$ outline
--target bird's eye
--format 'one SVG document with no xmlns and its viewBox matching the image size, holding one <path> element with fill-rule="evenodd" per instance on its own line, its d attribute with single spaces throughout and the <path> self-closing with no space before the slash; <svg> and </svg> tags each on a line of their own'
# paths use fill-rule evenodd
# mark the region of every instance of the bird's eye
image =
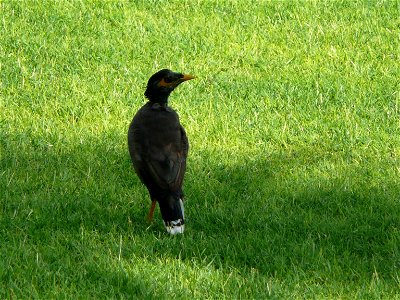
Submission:
<svg viewBox="0 0 400 300">
<path fill-rule="evenodd" d="M 165 77 L 164 78 L 165 83 L 171 83 L 173 80 L 173 78 L 169 76 Z"/>
</svg>

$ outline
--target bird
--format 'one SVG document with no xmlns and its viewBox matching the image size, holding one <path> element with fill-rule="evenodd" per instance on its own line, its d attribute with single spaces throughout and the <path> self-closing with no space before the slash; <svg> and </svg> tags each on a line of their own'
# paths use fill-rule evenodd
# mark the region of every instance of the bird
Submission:
<svg viewBox="0 0 400 300">
<path fill-rule="evenodd" d="M 131 159 L 134 169 L 141 182 L 147 187 L 152 203 L 147 219 L 152 220 L 155 208 L 158 201 L 162 218 L 167 232 L 173 235 L 183 233 L 185 227 L 184 204 L 183 206 L 184 194 L 182 188 L 186 167 L 186 161 L 189 149 L 189 141 L 185 130 L 181 124 L 177 112 L 168 105 L 169 96 L 174 89 L 183 82 L 194 79 L 192 75 L 175 72 L 168 69 L 163 69 L 150 76 L 144 95 L 148 100 L 135 114 L 128 130 L 128 146 Z"/>
</svg>

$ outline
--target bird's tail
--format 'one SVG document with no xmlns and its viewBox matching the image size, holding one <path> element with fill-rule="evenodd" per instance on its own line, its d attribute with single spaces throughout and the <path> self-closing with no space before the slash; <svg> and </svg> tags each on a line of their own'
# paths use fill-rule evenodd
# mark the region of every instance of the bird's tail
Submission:
<svg viewBox="0 0 400 300">
<path fill-rule="evenodd" d="M 163 220 L 168 233 L 172 234 L 183 233 L 184 231 L 184 207 L 182 199 L 179 197 L 174 197 L 174 195 L 168 195 L 163 201 L 159 201 L 160 209 Z"/>
</svg>

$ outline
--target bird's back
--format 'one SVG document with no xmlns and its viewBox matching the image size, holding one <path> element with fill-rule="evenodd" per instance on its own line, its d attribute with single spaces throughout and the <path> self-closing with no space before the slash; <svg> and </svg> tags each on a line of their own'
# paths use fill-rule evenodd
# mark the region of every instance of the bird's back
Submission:
<svg viewBox="0 0 400 300">
<path fill-rule="evenodd" d="M 130 153 L 135 170 L 144 184 L 148 187 L 150 193 L 157 193 L 161 190 L 167 190 L 179 192 L 181 190 L 183 178 L 186 166 L 186 158 L 188 150 L 188 141 L 184 129 L 180 124 L 178 114 L 169 107 L 165 107 L 155 104 L 149 102 L 142 107 L 134 117 L 130 126 L 128 133 L 128 143 Z"/>
<path fill-rule="evenodd" d="M 134 117 L 129 128 L 128 137 L 129 148 L 132 157 L 139 155 L 143 158 L 161 159 L 165 152 L 169 153 L 173 153 L 181 150 L 181 127 L 177 113 L 170 108 L 165 109 L 158 105 L 147 103 L 140 109 Z"/>
</svg>

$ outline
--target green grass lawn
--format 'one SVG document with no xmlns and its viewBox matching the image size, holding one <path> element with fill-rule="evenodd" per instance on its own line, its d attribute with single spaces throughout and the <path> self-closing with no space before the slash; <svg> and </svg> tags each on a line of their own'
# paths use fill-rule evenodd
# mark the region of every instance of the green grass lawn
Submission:
<svg viewBox="0 0 400 300">
<path fill-rule="evenodd" d="M 400 1 L 394 1 L 136 1 L 5 1 L 0 5 L 0 299 L 76 299 L 99 298 L 140 299 L 234 298 L 251 299 L 400 299 Z M 158 210 L 153 225 L 144 222 L 151 201 L 132 169 L 127 149 L 127 128 L 135 112 L 145 101 L 143 94 L 148 77 L 162 67 L 194 74 L 199 78 L 183 84 L 170 96 L 170 103 L 179 113 L 191 144 L 185 181 L 187 226 L 184 235 L 171 237 L 166 233 Z"/>
</svg>

